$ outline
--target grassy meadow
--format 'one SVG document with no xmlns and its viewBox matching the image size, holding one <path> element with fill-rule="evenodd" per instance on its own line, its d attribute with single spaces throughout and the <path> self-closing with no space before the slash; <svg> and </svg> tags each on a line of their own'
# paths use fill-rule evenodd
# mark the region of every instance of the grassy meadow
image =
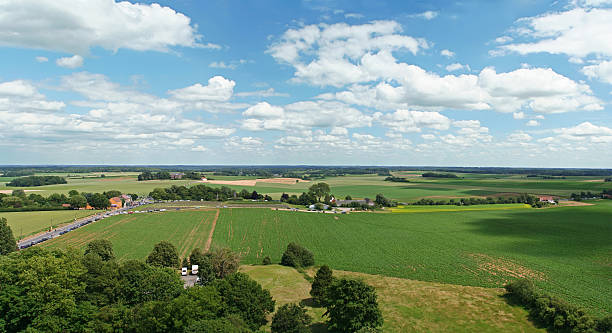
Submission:
<svg viewBox="0 0 612 333">
<path fill-rule="evenodd" d="M 43 211 L 21 212 L 0 212 L 0 217 L 6 218 L 16 238 L 25 237 L 50 228 L 73 221 L 75 218 L 79 218 L 95 214 L 100 211 L 94 210 L 60 210 L 58 211 Z"/>
<path fill-rule="evenodd" d="M 528 318 L 527 312 L 522 308 L 509 305 L 502 297 L 503 290 L 496 288 L 483 288 L 425 282 L 342 271 L 335 271 L 333 275 L 340 277 L 357 278 L 375 287 L 384 320 L 383 332 L 440 332 L 444 331 L 463 332 L 545 332 L 545 330 L 535 328 Z M 278 306 L 288 303 L 304 303 L 309 314 L 314 319 L 310 329 L 314 332 L 328 332 L 325 325 L 324 308 L 315 307 L 310 300 L 310 283 L 295 269 L 277 265 L 267 266 L 243 266 L 239 269 L 248 275 L 270 291 Z M 314 277 L 314 270 L 309 270 L 309 275 Z"/>
<path fill-rule="evenodd" d="M 303 245 L 314 252 L 317 264 L 327 264 L 334 269 L 425 281 L 460 285 L 499 288 L 507 281 L 522 277 L 533 279 L 540 287 L 596 314 L 612 311 L 612 287 L 610 283 L 612 250 L 612 226 L 611 222 L 612 201 L 598 201 L 592 206 L 533 209 L 484 210 L 445 212 L 429 212 L 425 214 L 381 213 L 353 213 L 346 215 L 280 211 L 262 208 L 220 209 L 212 241 L 213 246 L 226 246 L 241 253 L 243 264 L 259 264 L 265 256 L 270 256 L 274 262 L 279 262 L 286 245 L 293 241 Z M 195 247 L 204 248 L 216 210 L 203 211 L 174 211 L 162 213 L 124 215 L 110 218 L 88 225 L 42 245 L 46 247 L 81 247 L 94 238 L 106 238 L 112 240 L 117 256 L 121 259 L 144 259 L 156 242 L 167 239 L 176 245 L 182 256 Z"/>
</svg>

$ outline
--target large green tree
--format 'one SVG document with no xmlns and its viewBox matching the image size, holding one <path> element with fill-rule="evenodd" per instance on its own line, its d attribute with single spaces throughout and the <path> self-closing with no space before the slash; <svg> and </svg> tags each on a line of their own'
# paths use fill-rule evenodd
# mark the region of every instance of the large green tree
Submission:
<svg viewBox="0 0 612 333">
<path fill-rule="evenodd" d="M 87 255 L 91 253 L 99 256 L 103 261 L 107 261 L 116 258 L 113 251 L 112 244 L 109 240 L 105 239 L 97 239 L 88 243 L 85 250 L 84 254 Z"/>
<path fill-rule="evenodd" d="M 330 187 L 327 183 L 321 182 L 314 184 L 309 187 L 309 192 L 313 194 L 313 195 L 317 197 L 317 201 L 321 202 L 321 197 L 324 197 L 325 195 L 329 195 L 331 191 Z"/>
<path fill-rule="evenodd" d="M 208 255 L 210 262 L 215 273 L 217 278 L 222 279 L 231 274 L 237 272 L 240 262 L 240 257 L 238 253 L 234 252 L 228 248 L 214 248 Z"/>
<path fill-rule="evenodd" d="M 306 312 L 306 309 L 300 305 L 294 304 L 285 304 L 277 310 L 273 317 L 271 325 L 271 333 L 308 333 L 312 331 L 308 327 L 312 319 Z"/>
<path fill-rule="evenodd" d="M 109 201 L 107 197 L 100 193 L 95 193 L 90 197 L 89 202 L 90 206 L 91 206 L 97 209 L 105 209 L 109 207 Z"/>
<path fill-rule="evenodd" d="M 13 233 L 5 217 L 0 217 L 0 255 L 5 255 L 9 253 L 17 250 L 17 244 L 14 237 Z"/>
<path fill-rule="evenodd" d="M 355 332 L 365 328 L 376 328 L 382 326 L 383 322 L 383 317 L 378 305 L 377 296 L 376 292 L 374 288 L 361 281 L 343 278 L 333 282 L 327 289 L 325 296 L 325 302 L 327 310 L 326 314 L 329 318 L 328 327 L 335 331 L 342 332 Z"/>
<path fill-rule="evenodd" d="M 180 265 L 178 253 L 176 247 L 171 243 L 167 241 L 162 241 L 155 245 L 152 251 L 148 256 L 146 260 L 147 263 L 154 266 L 176 268 Z"/>
<path fill-rule="evenodd" d="M 82 195 L 78 194 L 76 195 L 70 196 L 69 201 L 71 208 L 76 209 L 83 208 L 87 206 L 87 199 Z"/>
<path fill-rule="evenodd" d="M 311 289 L 310 294 L 315 300 L 319 304 L 324 305 L 324 297 L 328 287 L 332 284 L 333 280 L 333 273 L 331 269 L 327 265 L 323 265 L 316 273 L 312 285 Z"/>
</svg>

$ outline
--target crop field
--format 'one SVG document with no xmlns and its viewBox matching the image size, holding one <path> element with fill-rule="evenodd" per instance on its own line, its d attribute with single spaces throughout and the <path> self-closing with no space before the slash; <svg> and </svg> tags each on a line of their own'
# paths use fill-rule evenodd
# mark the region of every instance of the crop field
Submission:
<svg viewBox="0 0 612 333">
<path fill-rule="evenodd" d="M 176 246 L 181 257 L 188 256 L 193 248 L 205 248 L 211 229 L 217 218 L 219 211 L 213 210 L 183 211 L 164 213 L 156 213 L 120 215 L 98 221 L 42 244 L 43 247 L 73 247 L 83 249 L 90 240 L 97 239 L 107 239 L 111 241 L 117 258 L 121 260 L 128 259 L 144 259 L 150 252 L 155 244 L 163 240 L 167 240 Z"/>
<path fill-rule="evenodd" d="M 398 206 L 395 208 L 390 209 L 392 213 L 415 213 L 438 212 L 468 211 L 500 210 L 523 209 L 531 209 L 531 206 L 527 204 L 494 204 L 490 205 L 481 205 L 459 206 L 451 205 L 429 206 L 415 206 L 411 205 L 403 206 Z"/>
<path fill-rule="evenodd" d="M 482 288 L 425 282 L 342 271 L 334 271 L 336 277 L 347 277 L 360 279 L 376 288 L 384 320 L 383 332 L 440 332 L 444 331 L 463 332 L 545 332 L 545 330 L 535 328 L 527 318 L 528 314 L 524 309 L 509 305 L 502 299 L 503 290 L 496 288 Z M 326 318 L 321 317 L 326 309 L 312 306 L 309 300 L 310 283 L 293 268 L 275 265 L 267 266 L 242 266 L 240 270 L 248 275 L 270 291 L 277 303 L 277 307 L 283 304 L 304 302 L 309 313 L 313 319 L 311 330 L 315 332 L 327 332 L 324 322 Z M 314 277 L 314 270 L 310 270 L 309 275 Z"/>
<path fill-rule="evenodd" d="M 274 262 L 278 262 L 287 244 L 293 241 L 303 245 L 314 252 L 317 264 L 327 264 L 336 269 L 435 282 L 449 283 L 470 286 L 499 287 L 509 280 L 524 277 L 532 279 L 542 288 L 598 314 L 612 311 L 612 285 L 609 280 L 612 275 L 612 221 L 612 201 L 599 201 L 594 206 L 541 209 L 530 209 L 445 212 L 422 214 L 385 214 L 355 213 L 344 215 L 276 211 L 265 209 L 223 209 L 214 232 L 213 246 L 227 246 L 242 253 L 244 264 L 259 264 L 264 256 L 270 256 Z"/>
<path fill-rule="evenodd" d="M 62 224 L 70 222 L 77 218 L 79 218 L 95 214 L 100 211 L 94 210 L 60 210 L 58 211 L 44 211 L 22 212 L 0 212 L 0 217 L 5 217 L 16 238 L 24 237 L 52 227 L 56 227 Z"/>
</svg>

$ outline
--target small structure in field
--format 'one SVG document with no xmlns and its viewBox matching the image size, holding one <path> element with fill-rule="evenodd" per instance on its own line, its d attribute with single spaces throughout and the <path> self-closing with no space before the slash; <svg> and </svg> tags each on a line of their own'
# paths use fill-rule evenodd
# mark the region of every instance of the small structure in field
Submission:
<svg viewBox="0 0 612 333">
<path fill-rule="evenodd" d="M 549 196 L 539 195 L 538 198 L 540 202 L 546 202 L 554 204 L 556 203 L 554 198 L 553 196 Z"/>
<path fill-rule="evenodd" d="M 179 172 L 177 173 L 170 173 L 171 180 L 172 179 L 174 180 L 178 179 L 182 179 L 182 177 L 186 174 Z"/>
<path fill-rule="evenodd" d="M 123 203 L 121 197 L 114 197 L 109 199 L 110 204 L 110 208 L 114 210 L 114 209 L 118 209 L 123 207 Z"/>
</svg>

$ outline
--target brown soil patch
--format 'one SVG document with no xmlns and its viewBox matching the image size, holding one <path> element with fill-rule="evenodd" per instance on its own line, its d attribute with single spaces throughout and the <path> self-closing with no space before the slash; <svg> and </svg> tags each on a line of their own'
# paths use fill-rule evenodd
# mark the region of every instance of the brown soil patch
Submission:
<svg viewBox="0 0 612 333">
<path fill-rule="evenodd" d="M 216 225 L 220 212 L 219 208 L 218 210 L 217 208 L 215 216 L 213 220 L 211 229 L 205 246 L 204 252 L 208 252 L 211 246 L 214 232 Z"/>
<path fill-rule="evenodd" d="M 495 276 L 509 276 L 513 278 L 526 278 L 540 280 L 545 280 L 545 275 L 541 272 L 535 271 L 518 264 L 510 260 L 502 258 L 497 258 L 482 254 L 477 253 L 468 255 L 477 262 L 479 270 L 487 272 Z"/>
<path fill-rule="evenodd" d="M 5 194 L 10 194 L 8 195 L 12 194 L 13 190 L 0 190 L 0 193 Z M 39 192 L 44 190 L 23 190 L 26 192 Z"/>
<path fill-rule="evenodd" d="M 595 204 L 582 202 L 574 201 L 560 201 L 559 204 L 559 206 L 591 206 Z"/>
<path fill-rule="evenodd" d="M 592 180 L 585 180 L 582 182 L 605 182 L 605 180 L 603 179 L 596 179 Z"/>
</svg>

